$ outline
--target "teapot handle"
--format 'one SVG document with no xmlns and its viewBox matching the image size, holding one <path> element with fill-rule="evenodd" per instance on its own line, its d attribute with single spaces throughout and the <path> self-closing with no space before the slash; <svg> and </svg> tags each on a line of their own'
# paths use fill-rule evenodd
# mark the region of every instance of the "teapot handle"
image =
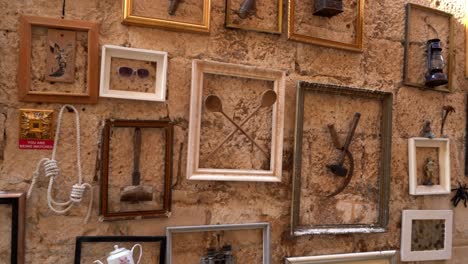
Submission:
<svg viewBox="0 0 468 264">
<path fill-rule="evenodd" d="M 92 263 L 105 264 L 100 261 L 101 260 L 96 260 Z"/>
<path fill-rule="evenodd" d="M 139 252 L 140 252 L 138 260 L 136 263 L 137 264 L 139 264 L 142 256 L 143 251 L 142 250 L 142 246 L 140 244 L 136 244 L 131 248 L 132 256 L 135 248 L 135 247 L 139 247 Z"/>
</svg>

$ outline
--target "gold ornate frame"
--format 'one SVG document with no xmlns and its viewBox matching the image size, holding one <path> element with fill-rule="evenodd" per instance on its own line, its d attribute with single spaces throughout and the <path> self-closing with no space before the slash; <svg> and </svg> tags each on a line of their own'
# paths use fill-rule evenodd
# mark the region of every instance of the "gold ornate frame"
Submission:
<svg viewBox="0 0 468 264">
<path fill-rule="evenodd" d="M 347 50 L 357 52 L 362 52 L 363 46 L 363 32 L 364 4 L 364 0 L 357 0 L 358 2 L 357 12 L 358 12 L 356 24 L 357 25 L 355 43 L 344 43 L 339 41 L 320 38 L 311 36 L 303 35 L 295 33 L 294 15 L 295 13 L 295 2 L 300 0 L 289 0 L 288 7 L 288 39 L 322 46 L 334 48 Z"/>
<path fill-rule="evenodd" d="M 281 34 L 282 32 L 283 18 L 283 0 L 277 0 L 278 2 L 278 24 L 276 30 L 268 30 L 259 28 L 249 27 L 244 27 L 232 24 L 232 22 L 229 18 L 229 14 L 228 13 L 230 9 L 231 11 L 231 0 L 226 0 L 225 22 L 225 24 L 226 28 L 247 30 L 251 31 L 268 33 L 277 34 Z"/>
<path fill-rule="evenodd" d="M 184 22 L 174 20 L 170 20 L 155 18 L 132 15 L 132 8 L 134 0 L 123 0 L 123 18 L 122 23 L 124 24 L 142 26 L 149 26 L 160 27 L 165 29 L 181 31 L 185 31 L 203 33 L 208 33 L 210 30 L 210 10 L 211 0 L 203 0 L 203 22 L 199 24 Z"/>
</svg>

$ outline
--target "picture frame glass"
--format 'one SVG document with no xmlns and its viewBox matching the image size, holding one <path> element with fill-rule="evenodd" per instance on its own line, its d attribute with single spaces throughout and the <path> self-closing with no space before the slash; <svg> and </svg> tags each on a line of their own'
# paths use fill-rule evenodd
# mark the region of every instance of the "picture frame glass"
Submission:
<svg viewBox="0 0 468 264">
<path fill-rule="evenodd" d="M 417 179 L 417 185 L 419 186 L 424 185 L 428 186 L 439 185 L 441 184 L 440 177 L 441 177 L 440 173 L 440 169 L 439 152 L 440 148 L 434 147 L 416 147 Z"/>
<path fill-rule="evenodd" d="M 125 91 L 134 92 L 154 94 L 156 93 L 156 87 L 158 67 L 162 67 L 162 65 L 158 65 L 157 61 L 146 61 L 115 57 L 111 57 L 110 75 L 109 82 L 109 90 Z"/>
<path fill-rule="evenodd" d="M 11 259 L 11 247 L 12 241 L 11 242 L 12 235 L 11 237 L 12 231 L 12 216 L 13 218 L 12 205 L 10 204 L 0 204 L 0 230 L 1 234 L 3 234 L 0 239 L 0 258 L 6 260 Z"/>
<path fill-rule="evenodd" d="M 411 251 L 424 251 L 443 250 L 445 241 L 445 219 L 433 219 L 429 220 L 415 219 L 412 220 Z"/>
</svg>

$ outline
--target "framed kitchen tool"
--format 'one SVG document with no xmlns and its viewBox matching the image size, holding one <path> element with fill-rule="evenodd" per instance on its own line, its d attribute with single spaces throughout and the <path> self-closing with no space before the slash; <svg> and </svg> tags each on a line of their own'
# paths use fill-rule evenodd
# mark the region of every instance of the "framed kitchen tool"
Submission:
<svg viewBox="0 0 468 264">
<path fill-rule="evenodd" d="M 401 234 L 401 261 L 419 261 L 442 260 L 450 259 L 452 252 L 452 234 L 453 214 L 453 210 L 403 210 Z"/>
<path fill-rule="evenodd" d="M 172 0 L 155 2 L 150 0 L 123 0 L 123 19 L 122 23 L 130 25 L 158 27 L 171 30 L 205 33 L 209 33 L 210 29 L 210 5 L 211 0 L 183 0 Z"/>
<path fill-rule="evenodd" d="M 409 174 L 409 193 L 412 195 L 429 195 L 448 194 L 451 192 L 450 153 L 450 142 L 448 138 L 435 138 L 431 139 L 423 137 L 415 137 L 408 140 Z"/>
<path fill-rule="evenodd" d="M 156 51 L 123 47 L 110 45 L 103 45 L 102 50 L 100 88 L 100 96 L 114 98 L 139 100 L 163 102 L 166 100 L 167 56 L 167 52 Z"/>
<path fill-rule="evenodd" d="M 25 221 L 26 193 L 18 193 L 0 192 L 0 228 L 2 236 L 2 241 L 0 244 L 0 254 L 5 262 L 8 262 L 14 264 L 21 264 L 25 263 L 24 254 L 24 246 L 25 232 L 24 234 Z"/>
<path fill-rule="evenodd" d="M 285 72 L 277 70 L 271 70 L 248 66 L 208 61 L 194 60 L 192 66 L 192 78 L 187 166 L 187 178 L 191 180 L 250 181 L 277 182 L 281 181 L 285 82 Z"/>
<path fill-rule="evenodd" d="M 283 2 L 282 0 L 269 1 L 261 0 L 226 0 L 226 14 L 225 23 L 227 28 L 248 30 L 268 33 L 281 34 L 282 30 Z"/>
<path fill-rule="evenodd" d="M 291 234 L 295 236 L 318 234 L 335 234 L 358 233 L 385 232 L 388 220 L 392 125 L 392 93 L 299 81 L 297 91 L 295 133 L 292 202 Z"/>
<path fill-rule="evenodd" d="M 162 236 L 80 236 L 76 237 L 74 264 L 80 264 L 93 263 L 98 260 L 96 263 L 111 263 L 105 261 L 107 256 L 110 260 L 119 261 L 114 263 L 129 263 L 152 264 L 165 264 L 166 252 L 166 237 Z M 120 251 L 115 253 L 114 249 L 116 249 Z M 129 260 L 133 258 L 133 262 Z"/>
<path fill-rule="evenodd" d="M 453 15 L 439 10 L 415 4 L 408 3 L 406 7 L 406 26 L 405 31 L 403 79 L 403 84 L 409 86 L 418 88 L 438 91 L 443 92 L 451 92 L 452 88 L 453 49 L 454 25 L 454 20 Z M 428 57 L 428 41 L 436 39 L 440 41 L 442 61 L 441 70 L 445 75 L 448 83 L 444 85 L 440 85 L 433 87 L 426 85 L 429 64 Z"/>
<path fill-rule="evenodd" d="M 167 264 L 178 263 L 200 263 L 204 264 L 215 263 L 257 263 L 270 264 L 270 227 L 269 223 L 253 223 L 251 224 L 235 224 L 213 225 L 166 227 L 167 247 Z M 192 241 L 190 249 L 183 245 L 187 241 Z"/>
<path fill-rule="evenodd" d="M 19 51 L 18 76 L 18 96 L 20 101 L 27 102 L 74 103 L 96 103 L 98 95 L 98 24 L 92 22 L 29 16 L 20 16 L 19 40 Z"/>
<path fill-rule="evenodd" d="M 319 0 L 309 1 L 289 0 L 288 13 L 288 39 L 322 46 L 348 50 L 358 52 L 362 52 L 363 38 L 364 0 L 340 1 L 342 0 Z"/>
<path fill-rule="evenodd" d="M 101 157 L 101 201 L 100 206 L 101 220 L 112 220 L 153 217 L 169 217 L 171 210 L 171 196 L 173 141 L 173 125 L 168 121 L 117 120 L 107 120 L 104 127 Z"/>
<path fill-rule="evenodd" d="M 361 253 L 336 254 L 315 256 L 297 257 L 287 257 L 284 264 L 368 264 L 372 263 L 379 264 L 396 264 L 396 251 L 391 250 L 389 251 L 363 252 Z"/>
</svg>

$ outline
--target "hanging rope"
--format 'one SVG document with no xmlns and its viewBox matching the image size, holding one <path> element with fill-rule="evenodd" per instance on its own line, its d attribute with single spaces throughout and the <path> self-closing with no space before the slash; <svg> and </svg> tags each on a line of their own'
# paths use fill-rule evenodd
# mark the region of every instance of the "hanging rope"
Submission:
<svg viewBox="0 0 468 264">
<path fill-rule="evenodd" d="M 33 173 L 32 182 L 27 194 L 27 198 L 29 198 L 38 179 L 41 172 L 41 168 L 43 169 L 45 177 L 49 177 L 49 183 L 47 193 L 47 200 L 49 208 L 56 213 L 60 214 L 64 214 L 70 210 L 75 204 L 78 205 L 82 200 L 86 188 L 90 188 L 91 194 L 90 201 L 88 207 L 88 211 L 84 221 L 86 224 L 88 221 L 91 213 L 93 198 L 92 186 L 87 183 L 83 183 L 81 162 L 80 135 L 80 130 L 79 113 L 72 105 L 66 105 L 61 108 L 59 113 L 55 135 L 54 146 L 51 158 L 44 158 L 39 161 L 34 172 Z M 56 159 L 56 155 L 58 144 L 63 113 L 65 109 L 69 109 L 73 110 L 75 114 L 76 136 L 76 163 L 78 178 L 78 182 L 72 186 L 72 189 L 68 201 L 64 202 L 57 202 L 52 196 L 53 185 L 55 180 L 60 174 L 60 170 Z"/>
</svg>

